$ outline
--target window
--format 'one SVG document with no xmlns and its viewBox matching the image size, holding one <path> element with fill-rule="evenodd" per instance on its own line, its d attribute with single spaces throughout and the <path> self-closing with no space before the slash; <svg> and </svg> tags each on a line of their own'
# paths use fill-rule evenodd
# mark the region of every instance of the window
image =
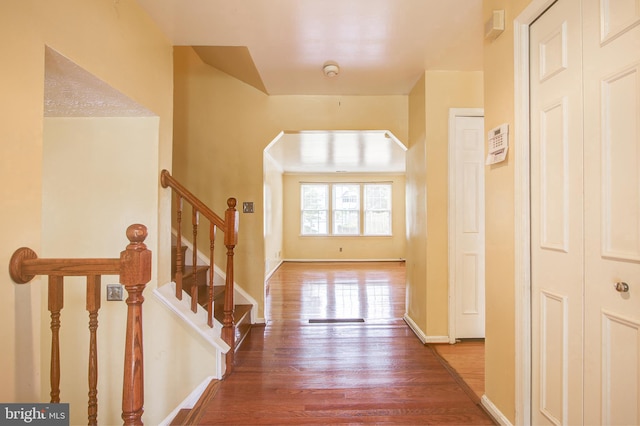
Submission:
<svg viewBox="0 0 640 426">
<path fill-rule="evenodd" d="M 333 235 L 360 235 L 360 185 L 356 184 L 333 184 L 333 203 L 332 207 L 333 219 Z"/>
<path fill-rule="evenodd" d="M 364 235 L 391 235 L 391 184 L 364 184 Z"/>
<path fill-rule="evenodd" d="M 324 235 L 328 234 L 328 185 L 324 184 L 303 184 L 301 187 L 301 233 L 304 235 Z"/>
<path fill-rule="evenodd" d="M 390 183 L 303 183 L 301 187 L 301 235 L 332 235 L 351 236 L 366 235 L 388 236 L 392 235 L 391 217 L 392 213 L 392 192 Z"/>
</svg>

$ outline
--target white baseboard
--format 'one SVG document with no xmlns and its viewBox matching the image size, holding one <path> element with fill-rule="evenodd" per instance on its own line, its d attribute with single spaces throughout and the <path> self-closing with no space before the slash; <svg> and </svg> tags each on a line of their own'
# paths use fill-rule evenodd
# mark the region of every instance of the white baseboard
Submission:
<svg viewBox="0 0 640 426">
<path fill-rule="evenodd" d="M 513 426 L 512 424 L 494 404 L 490 400 L 486 395 L 483 395 L 481 399 L 481 404 L 493 418 L 496 421 L 502 426 Z"/>
<path fill-rule="evenodd" d="M 215 378 L 212 376 L 205 378 L 172 412 L 160 423 L 159 422 L 159 426 L 166 426 L 170 425 L 177 415 L 181 409 L 191 409 L 199 399 L 209 384 Z"/>
<path fill-rule="evenodd" d="M 415 322 L 414 320 L 405 313 L 403 319 L 416 335 L 423 344 L 434 343 L 449 343 L 449 336 L 430 336 L 425 334 Z"/>
<path fill-rule="evenodd" d="M 271 277 L 278 269 L 284 262 L 283 260 L 280 260 L 275 267 L 272 268 L 271 271 L 268 272 L 265 277 L 265 282 L 269 280 Z"/>
<path fill-rule="evenodd" d="M 427 336 L 413 320 L 409 315 L 405 313 L 406 314 L 402 317 L 407 324 L 412 330 L 423 344 L 427 344 Z"/>
<path fill-rule="evenodd" d="M 449 344 L 450 342 L 449 336 L 426 336 L 426 342 L 424 343 L 445 343 Z"/>
</svg>

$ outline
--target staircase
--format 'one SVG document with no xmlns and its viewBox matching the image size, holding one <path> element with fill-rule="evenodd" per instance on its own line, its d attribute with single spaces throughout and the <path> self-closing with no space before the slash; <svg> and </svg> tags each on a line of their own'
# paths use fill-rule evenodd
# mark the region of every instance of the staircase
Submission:
<svg viewBox="0 0 640 426">
<path fill-rule="evenodd" d="M 209 300 L 208 287 L 210 266 L 206 265 L 198 265 L 195 267 L 190 265 L 183 268 L 182 283 L 182 289 L 189 295 L 197 294 L 197 303 L 207 310 Z M 251 316 L 252 304 L 235 304 L 234 307 L 233 317 L 235 326 L 235 350 L 236 352 L 244 340 L 251 330 Z M 221 324 L 223 324 L 224 318 L 224 302 L 226 289 L 224 281 L 214 271 L 213 290 L 213 317 Z M 176 260 L 177 246 L 172 246 L 172 279 L 175 280 L 176 268 Z M 186 259 L 186 246 L 181 246 L 182 254 L 182 259 Z"/>
<path fill-rule="evenodd" d="M 197 317 L 201 305 L 206 313 L 206 324 L 214 333 L 204 333 L 222 341 L 225 371 L 221 374 L 222 379 L 232 373 L 236 350 L 249 332 L 251 327 L 251 305 L 235 305 L 234 300 L 236 292 L 234 278 L 234 250 L 238 240 L 238 229 L 239 215 L 236 209 L 237 200 L 229 197 L 223 217 L 218 215 L 172 176 L 167 170 L 162 170 L 160 178 L 161 186 L 173 190 L 173 202 L 175 209 L 172 214 L 176 229 L 175 246 L 172 251 L 172 279 L 175 284 L 174 293 L 176 302 L 182 302 L 185 291 L 190 297 L 190 311 Z M 225 249 L 226 267 L 224 272 L 216 273 L 215 260 L 215 248 L 220 246 L 216 237 L 219 232 L 223 233 L 222 244 Z M 198 249 L 199 240 L 206 241 L 207 253 L 200 253 Z M 190 261 L 187 257 L 187 245 L 190 246 Z M 183 234 L 187 235 L 186 229 L 189 229 L 190 238 L 183 238 Z M 189 215 L 191 224 L 183 223 L 183 216 L 186 216 L 184 222 L 188 222 Z M 208 265 L 200 265 L 205 258 Z M 191 207 L 186 212 L 185 207 Z M 222 325 L 221 330 L 217 323 Z M 202 219 L 207 222 L 200 223 Z"/>
</svg>

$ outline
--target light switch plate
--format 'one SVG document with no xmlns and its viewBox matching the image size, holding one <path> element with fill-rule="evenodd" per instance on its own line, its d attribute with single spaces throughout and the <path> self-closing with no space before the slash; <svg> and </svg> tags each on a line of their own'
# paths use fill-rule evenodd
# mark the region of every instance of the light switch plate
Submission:
<svg viewBox="0 0 640 426">
<path fill-rule="evenodd" d="M 243 213 L 253 213 L 254 211 L 254 203 L 252 202 L 243 202 Z"/>
<path fill-rule="evenodd" d="M 107 301 L 122 301 L 123 299 L 123 286 L 120 284 L 107 284 Z"/>
</svg>

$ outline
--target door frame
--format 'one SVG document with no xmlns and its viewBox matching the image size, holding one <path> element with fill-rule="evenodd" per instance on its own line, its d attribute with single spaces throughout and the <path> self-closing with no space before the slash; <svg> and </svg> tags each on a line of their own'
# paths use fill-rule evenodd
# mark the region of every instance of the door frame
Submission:
<svg viewBox="0 0 640 426">
<path fill-rule="evenodd" d="M 532 348 L 531 333 L 532 318 L 531 313 L 531 261 L 530 238 L 531 227 L 530 216 L 531 212 L 530 199 L 530 170 L 529 85 L 530 81 L 529 68 L 529 26 L 557 0 L 532 0 L 514 21 L 514 69 L 515 135 L 514 139 L 515 157 L 514 209 L 515 237 L 515 347 L 516 365 L 515 392 L 516 424 L 530 425 L 532 408 L 531 379 L 532 367 L 531 352 Z"/>
<path fill-rule="evenodd" d="M 449 108 L 449 115 L 448 157 L 448 285 L 448 325 L 449 343 L 453 345 L 456 341 L 456 329 L 455 325 L 456 305 L 455 255 L 456 251 L 456 237 L 455 233 L 456 225 L 456 218 L 455 209 L 452 201 L 455 197 L 456 181 L 456 154 L 454 149 L 456 138 L 456 117 L 484 117 L 484 108 Z"/>
</svg>

